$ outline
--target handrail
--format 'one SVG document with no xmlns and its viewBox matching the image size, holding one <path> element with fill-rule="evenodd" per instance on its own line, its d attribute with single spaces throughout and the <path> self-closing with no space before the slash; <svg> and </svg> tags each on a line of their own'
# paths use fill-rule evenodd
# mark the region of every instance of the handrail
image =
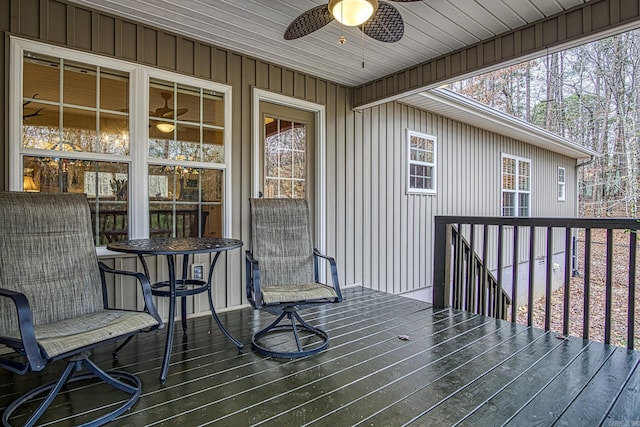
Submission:
<svg viewBox="0 0 640 427">
<path fill-rule="evenodd" d="M 433 303 L 436 308 L 454 305 L 471 297 L 476 298 L 467 281 L 454 281 L 462 268 L 464 257 L 455 256 L 455 239 L 460 240 L 453 228 L 465 226 L 471 234 L 467 242 L 485 266 L 489 256 L 497 260 L 496 277 L 498 289 L 511 290 L 511 321 L 517 321 L 518 283 L 524 282 L 518 276 L 521 269 L 512 267 L 528 263 L 527 293 L 528 309 L 527 323 L 530 327 L 533 323 L 533 313 L 535 281 L 535 265 L 544 261 L 546 265 L 544 276 L 544 329 L 551 330 L 553 276 L 556 268 L 564 268 L 563 284 L 564 292 L 562 319 L 562 333 L 568 336 L 571 313 L 570 309 L 571 279 L 575 274 L 576 246 L 574 236 L 577 230 L 584 230 L 583 271 L 583 295 L 582 326 L 583 338 L 590 339 L 590 311 L 595 309 L 590 291 L 594 277 L 592 261 L 592 234 L 599 229 L 606 237 L 606 267 L 604 273 L 605 308 L 599 313 L 604 319 L 603 334 L 605 343 L 610 343 L 612 334 L 613 280 L 613 265 L 622 265 L 628 269 L 626 302 L 627 306 L 627 348 L 634 348 L 636 266 L 637 256 L 637 235 L 640 229 L 640 221 L 630 218 L 543 218 L 435 216 L 434 253 Z M 617 229 L 628 233 L 628 256 L 614 258 L 613 248 L 614 233 Z M 474 248 L 474 240 L 481 240 L 483 248 L 481 256 Z M 486 253 L 489 241 L 496 242 L 495 253 Z M 498 311 L 486 315 L 505 318 L 506 313 Z M 564 257 L 564 263 L 560 260 L 554 267 L 553 256 Z M 462 309 L 468 309 L 479 302 L 462 304 Z M 467 263 L 467 269 L 472 272 L 473 263 Z M 483 230 L 482 236 L 475 232 L 478 227 Z M 509 249 L 512 253 L 510 258 L 504 255 Z M 503 266 L 502 261 L 507 258 L 508 267 Z M 512 284 L 505 289 L 504 284 L 510 280 Z M 510 270 L 511 277 L 503 277 Z M 535 241 L 540 234 L 544 239 Z M 512 232 L 506 233 L 507 228 L 512 228 Z M 465 278 L 471 277 L 468 271 Z"/>
</svg>

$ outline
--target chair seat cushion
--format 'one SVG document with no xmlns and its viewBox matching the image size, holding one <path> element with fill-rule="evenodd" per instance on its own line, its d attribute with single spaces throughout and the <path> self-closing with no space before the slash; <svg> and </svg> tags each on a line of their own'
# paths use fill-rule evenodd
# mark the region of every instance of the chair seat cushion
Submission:
<svg viewBox="0 0 640 427">
<path fill-rule="evenodd" d="M 35 333 L 37 342 L 44 350 L 49 359 L 88 346 L 94 345 L 98 342 L 108 340 L 115 337 L 123 336 L 157 326 L 157 322 L 150 314 L 143 312 L 120 310 L 100 310 L 92 313 L 49 324 L 43 324 L 35 326 Z M 7 335 L 19 338 L 19 331 Z"/>
<path fill-rule="evenodd" d="M 334 299 L 338 297 L 334 288 L 329 286 L 317 283 L 300 283 L 302 284 L 271 285 L 262 287 L 262 293 L 264 304 L 274 304 L 302 302 L 307 302 L 315 300 L 319 300 Z"/>
</svg>

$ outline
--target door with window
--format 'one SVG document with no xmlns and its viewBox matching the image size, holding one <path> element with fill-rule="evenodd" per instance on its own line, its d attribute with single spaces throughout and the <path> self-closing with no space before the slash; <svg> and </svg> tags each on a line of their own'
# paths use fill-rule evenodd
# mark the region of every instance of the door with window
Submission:
<svg viewBox="0 0 640 427">
<path fill-rule="evenodd" d="M 259 183 L 258 195 L 267 198 L 296 198 L 308 200 L 314 226 L 315 200 L 315 114 L 312 112 L 267 102 L 260 101 L 260 114 L 262 126 L 260 139 L 261 143 L 259 165 Z"/>
</svg>

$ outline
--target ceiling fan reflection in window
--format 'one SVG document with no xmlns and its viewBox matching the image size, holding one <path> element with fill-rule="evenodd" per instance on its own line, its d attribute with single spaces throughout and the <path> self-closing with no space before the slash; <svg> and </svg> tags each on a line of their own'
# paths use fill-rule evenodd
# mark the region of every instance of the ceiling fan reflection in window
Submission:
<svg viewBox="0 0 640 427">
<path fill-rule="evenodd" d="M 331 0 L 328 4 L 315 7 L 301 14 L 289 25 L 284 34 L 285 40 L 293 40 L 309 34 L 325 26 L 335 19 L 345 26 L 356 26 L 368 36 L 376 40 L 387 43 L 398 42 L 404 36 L 404 23 L 400 12 L 392 5 L 384 1 L 372 0 Z M 413 2 L 422 0 L 389 0 L 396 2 Z M 345 39 L 341 36 L 338 43 L 344 43 Z"/>
<path fill-rule="evenodd" d="M 164 106 L 157 108 L 149 113 L 150 117 L 153 118 L 168 119 L 172 120 L 177 118 L 182 115 L 188 112 L 188 108 L 183 108 L 173 109 L 168 106 L 168 102 L 171 98 L 173 94 L 169 92 L 161 92 L 160 95 L 164 100 Z M 175 128 L 175 124 L 168 122 L 163 122 L 155 124 L 157 129 L 164 133 L 168 133 L 172 132 Z"/>
</svg>

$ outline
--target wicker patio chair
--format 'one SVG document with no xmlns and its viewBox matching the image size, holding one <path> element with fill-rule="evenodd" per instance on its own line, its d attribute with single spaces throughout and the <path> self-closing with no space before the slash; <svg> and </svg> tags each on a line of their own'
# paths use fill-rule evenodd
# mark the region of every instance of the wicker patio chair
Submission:
<svg viewBox="0 0 640 427">
<path fill-rule="evenodd" d="M 313 245 L 308 204 L 306 200 L 294 199 L 251 199 L 252 243 L 252 252 L 246 251 L 246 285 L 248 299 L 254 308 L 264 310 L 278 316 L 276 320 L 265 328 L 254 334 L 252 344 L 253 350 L 268 356 L 284 358 L 293 358 L 315 354 L 327 348 L 329 341 L 328 333 L 305 322 L 297 311 L 320 305 L 342 301 L 335 260 L 319 253 Z M 320 283 L 319 259 L 326 259 L 329 263 L 332 279 L 332 286 Z"/>
<path fill-rule="evenodd" d="M 133 406 L 141 394 L 141 381 L 132 374 L 116 370 L 104 371 L 89 359 L 92 349 L 129 337 L 139 332 L 158 328 L 163 325 L 153 303 L 148 279 L 142 274 L 113 270 L 98 261 L 94 244 L 89 205 L 84 194 L 52 194 L 0 192 L 0 344 L 14 350 L 0 357 L 0 367 L 19 374 L 42 370 L 57 361 L 64 360 L 66 365 L 57 381 L 39 387 L 19 397 L 5 409 L 2 419 L 4 425 L 9 425 L 10 419 L 17 409 L 29 402 L 39 406 L 33 412 L 25 407 L 20 415 L 26 418 L 25 426 L 33 426 L 52 403 L 65 384 L 96 378 L 122 391 L 125 399 L 116 401 L 115 409 L 99 410 L 98 417 L 87 425 L 100 425 L 112 420 Z M 146 309 L 140 311 L 109 309 L 105 273 L 114 273 L 132 275 L 140 282 Z M 84 368 L 89 372 L 78 372 Z"/>
</svg>

